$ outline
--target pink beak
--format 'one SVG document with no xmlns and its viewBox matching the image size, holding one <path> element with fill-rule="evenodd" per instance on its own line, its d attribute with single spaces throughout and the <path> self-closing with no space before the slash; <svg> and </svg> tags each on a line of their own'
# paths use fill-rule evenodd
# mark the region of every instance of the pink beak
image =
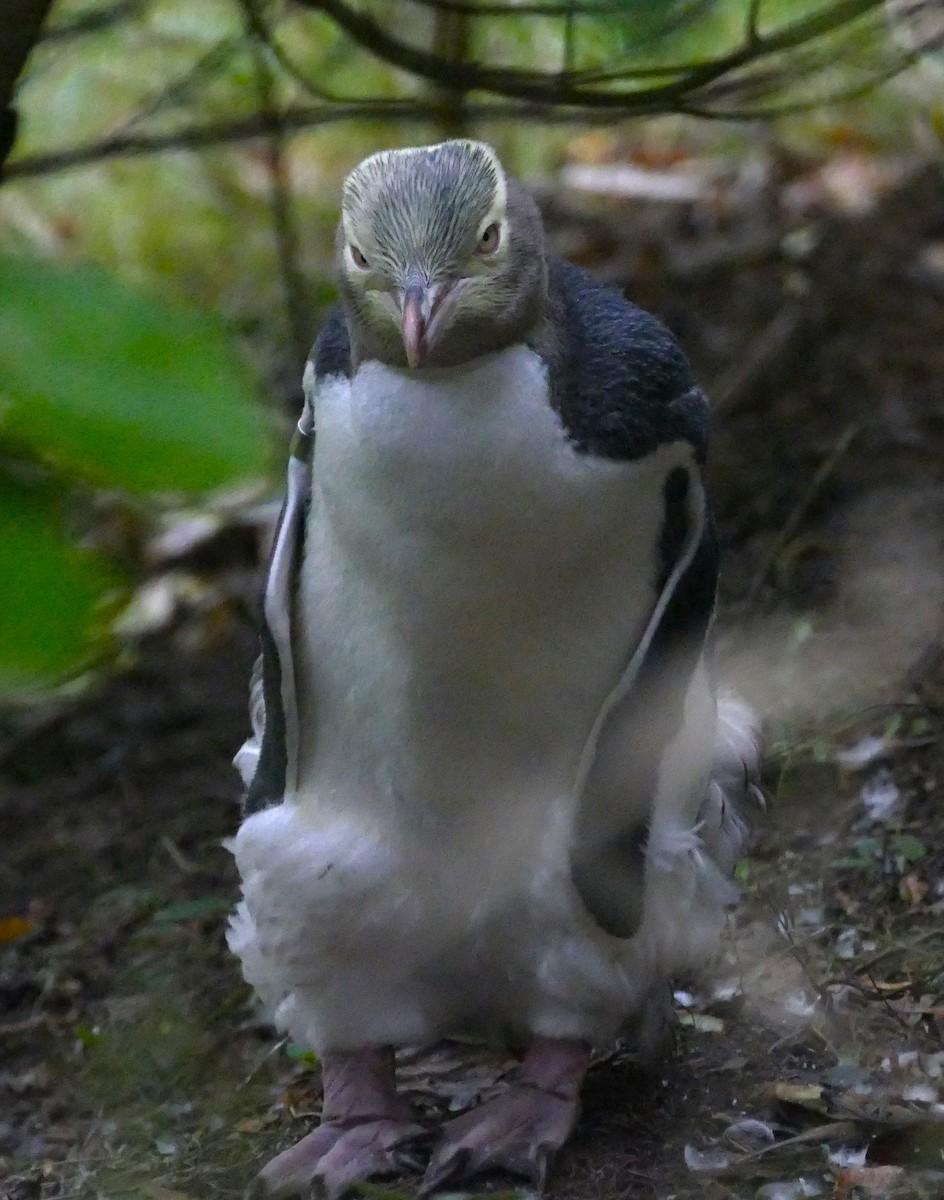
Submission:
<svg viewBox="0 0 944 1200">
<path fill-rule="evenodd" d="M 425 284 L 418 281 L 411 281 L 404 291 L 401 307 L 403 343 L 410 368 L 417 368 L 427 351 L 426 340 L 429 306 L 429 293 Z"/>
</svg>

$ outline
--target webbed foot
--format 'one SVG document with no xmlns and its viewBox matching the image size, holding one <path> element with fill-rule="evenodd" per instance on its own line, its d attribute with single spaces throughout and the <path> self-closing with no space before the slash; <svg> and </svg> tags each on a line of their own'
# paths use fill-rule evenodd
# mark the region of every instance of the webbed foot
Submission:
<svg viewBox="0 0 944 1200">
<path fill-rule="evenodd" d="M 421 1183 L 420 1194 L 424 1196 L 492 1170 L 501 1170 L 524 1178 L 539 1191 L 543 1190 L 553 1158 L 572 1132 L 579 1116 L 579 1094 L 589 1058 L 589 1049 L 581 1043 L 543 1039 L 532 1046 L 509 1090 L 446 1125 Z"/>
<path fill-rule="evenodd" d="M 274 1158 L 260 1171 L 249 1193 L 252 1200 L 274 1200 L 285 1197 L 318 1197 L 327 1200 L 339 1200 L 357 1183 L 373 1177 L 399 1174 L 406 1170 L 420 1170 L 422 1165 L 410 1154 L 409 1144 L 423 1133 L 420 1127 L 404 1120 L 378 1118 L 350 1124 L 326 1122 Z"/>
<path fill-rule="evenodd" d="M 407 1106 L 396 1094 L 393 1055 L 389 1050 L 368 1049 L 351 1053 L 324 1055 L 322 1065 L 324 1096 L 322 1123 L 293 1146 L 274 1157 L 260 1172 L 249 1191 L 250 1200 L 279 1200 L 286 1197 L 318 1197 L 327 1200 L 338 1200 L 359 1182 L 369 1178 L 422 1169 L 411 1153 L 411 1144 L 421 1137 L 424 1130 L 412 1121 Z"/>
</svg>

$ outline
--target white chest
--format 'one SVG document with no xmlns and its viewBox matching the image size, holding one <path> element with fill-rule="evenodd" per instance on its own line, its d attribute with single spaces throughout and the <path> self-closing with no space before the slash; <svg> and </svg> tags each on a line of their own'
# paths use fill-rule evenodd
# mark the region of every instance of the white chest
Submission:
<svg viewBox="0 0 944 1200">
<path fill-rule="evenodd" d="M 352 380 L 326 380 L 315 397 L 316 443 L 312 497 L 295 619 L 300 688 L 300 793 L 324 804 L 389 809 L 391 802 L 412 811 L 531 793 L 566 792 L 597 712 L 635 647 L 655 603 L 665 476 L 691 458 L 688 445 L 671 444 L 636 462 L 612 462 L 574 453 L 548 401 L 545 371 L 539 357 L 519 346 L 457 370 L 410 373 L 366 363 Z"/>
</svg>

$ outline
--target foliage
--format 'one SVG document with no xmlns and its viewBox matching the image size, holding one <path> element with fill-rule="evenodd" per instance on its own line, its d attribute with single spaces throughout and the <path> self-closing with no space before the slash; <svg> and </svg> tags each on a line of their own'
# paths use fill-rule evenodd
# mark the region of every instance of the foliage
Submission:
<svg viewBox="0 0 944 1200">
<path fill-rule="evenodd" d="M 265 464 L 265 428 L 248 371 L 240 365 L 221 322 L 138 292 L 98 268 L 61 270 L 40 262 L 7 258 L 0 263 L 0 536 L 9 568 L 0 573 L 0 693 L 25 690 L 59 679 L 83 665 L 101 645 L 109 611 L 121 594 L 120 572 L 100 554 L 75 544 L 75 517 L 91 487 L 139 494 L 201 491 L 262 470 Z"/>
</svg>

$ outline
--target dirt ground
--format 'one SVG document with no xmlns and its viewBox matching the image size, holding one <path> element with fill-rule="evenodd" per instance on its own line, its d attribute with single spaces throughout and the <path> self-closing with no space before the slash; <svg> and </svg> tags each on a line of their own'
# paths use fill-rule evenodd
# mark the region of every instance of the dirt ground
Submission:
<svg viewBox="0 0 944 1200">
<path fill-rule="evenodd" d="M 626 1197 L 788 1200 L 804 1196 L 944 1197 L 944 695 L 942 486 L 944 425 L 944 192 L 937 172 L 919 168 L 875 192 L 865 212 L 835 204 L 820 165 L 771 161 L 766 183 L 747 192 L 731 179 L 694 205 L 589 203 L 572 195 L 547 199 L 548 222 L 561 249 L 619 282 L 677 331 L 714 399 L 719 418 L 711 473 L 727 549 L 720 640 L 728 670 L 766 716 L 770 818 L 737 876 L 745 895 L 714 983 L 678 995 L 675 1048 L 656 1072 L 643 1072 L 618 1049 L 592 1067 L 580 1129 L 557 1163 L 549 1191 L 561 1200 Z M 0 717 L 0 1166 L 0 1194 L 12 1200 L 69 1197 L 169 1200 L 240 1196 L 261 1161 L 305 1132 L 318 1112 L 318 1075 L 310 1056 L 259 1024 L 222 934 L 237 889 L 233 866 L 221 843 L 238 822 L 240 784 L 229 763 L 246 730 L 245 688 L 255 647 L 251 616 L 260 540 L 247 526 L 153 569 L 213 583 L 157 630 L 129 641 L 126 668 L 74 699 Z M 499 1087 L 504 1060 L 447 1049 L 402 1059 L 402 1078 L 424 1121 Z"/>
</svg>

